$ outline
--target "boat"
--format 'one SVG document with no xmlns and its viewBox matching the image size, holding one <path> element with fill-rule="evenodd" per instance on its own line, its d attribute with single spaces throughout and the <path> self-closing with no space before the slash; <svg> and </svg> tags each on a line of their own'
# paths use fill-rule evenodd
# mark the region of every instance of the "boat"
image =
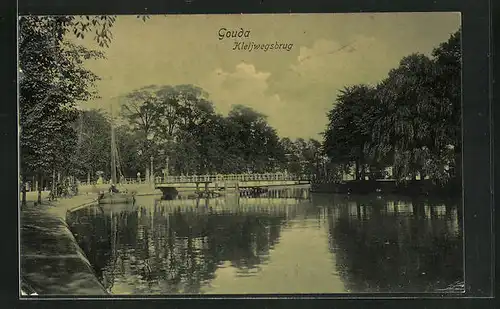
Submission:
<svg viewBox="0 0 500 309">
<path fill-rule="evenodd" d="M 121 190 L 119 190 L 117 185 L 119 185 L 117 175 L 117 171 L 123 176 L 119 167 L 119 163 L 118 152 L 116 145 L 115 131 L 113 123 L 113 115 L 111 109 L 111 176 L 111 186 L 107 192 L 100 192 L 98 198 L 98 204 L 135 204 L 135 194 L 129 192 L 124 188 Z"/>
<path fill-rule="evenodd" d="M 133 194 L 128 193 L 124 192 L 125 193 L 103 192 L 99 197 L 99 201 L 98 199 L 99 204 L 126 204 L 135 203 L 135 198 Z"/>
</svg>

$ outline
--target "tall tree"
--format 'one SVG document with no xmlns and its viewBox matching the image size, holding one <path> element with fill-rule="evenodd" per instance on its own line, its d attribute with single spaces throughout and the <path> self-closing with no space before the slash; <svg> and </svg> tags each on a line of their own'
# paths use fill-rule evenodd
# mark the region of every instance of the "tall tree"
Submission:
<svg viewBox="0 0 500 309">
<path fill-rule="evenodd" d="M 77 150 L 73 156 L 77 159 L 75 163 L 78 168 L 78 174 L 79 178 L 89 177 L 94 178 L 97 171 L 103 171 L 109 175 L 110 173 L 110 145 L 111 141 L 110 132 L 111 123 L 104 112 L 100 110 L 90 110 L 86 111 L 81 111 L 80 115 L 76 121 L 75 126 L 77 134 L 78 146 Z"/>
<path fill-rule="evenodd" d="M 304 165 L 302 174 L 312 175 L 316 175 L 320 172 L 321 166 L 321 156 L 322 150 L 320 142 L 314 139 L 309 139 L 306 143 L 305 147 L 302 151 L 302 154 Z"/>
<path fill-rule="evenodd" d="M 93 96 L 92 86 L 98 78 L 95 74 L 84 68 L 83 63 L 85 59 L 102 57 L 102 54 L 71 43 L 63 39 L 68 30 L 65 17 L 40 17 L 31 16 L 19 18 L 19 33 L 20 99 L 20 122 L 21 172 L 24 177 L 30 174 L 36 174 L 40 184 L 47 172 L 67 170 L 71 164 L 67 161 L 75 146 L 75 132 L 71 126 L 78 114 L 76 103 L 81 100 L 87 100 Z M 41 193 L 39 189 L 38 202 L 41 202 Z"/>
<path fill-rule="evenodd" d="M 348 165 L 352 162 L 356 162 L 356 178 L 363 177 L 363 170 L 368 164 L 371 171 L 392 165 L 393 173 L 397 180 L 415 179 L 417 175 L 431 178 L 434 182 L 443 184 L 452 179 L 460 180 L 461 152 L 461 89 L 460 85 L 461 61 L 460 30 L 451 36 L 449 40 L 434 49 L 431 58 L 421 54 L 413 54 L 403 58 L 398 67 L 390 71 L 387 77 L 375 88 L 368 87 L 361 85 L 345 88 L 337 99 L 336 104 L 329 114 L 329 123 L 324 135 L 324 148 L 332 163 L 339 165 Z"/>
<path fill-rule="evenodd" d="M 215 114 L 213 105 L 208 99 L 208 94 L 202 89 L 193 85 L 160 86 L 152 85 L 133 91 L 125 96 L 125 102 L 122 106 L 122 114 L 129 122 L 136 132 L 140 132 L 143 145 L 141 159 L 143 165 L 148 166 L 149 158 L 152 157 L 161 163 L 171 159 L 174 167 L 178 172 L 182 171 L 191 173 L 198 172 L 202 166 L 200 162 L 200 129 L 209 122 Z M 175 152 L 183 153 L 183 160 L 175 156 Z"/>
<path fill-rule="evenodd" d="M 154 140 L 157 134 L 156 133 L 154 124 L 157 119 L 161 117 L 160 111 L 158 105 L 159 101 L 156 95 L 157 87 L 155 86 L 148 86 L 131 92 L 124 96 L 125 102 L 121 106 L 121 114 L 128 122 L 138 137 L 141 145 L 139 159 L 140 163 L 143 168 L 148 168 L 151 156 L 155 154 Z"/>
<path fill-rule="evenodd" d="M 370 145 L 371 139 L 371 125 L 375 120 L 371 111 L 377 108 L 378 102 L 375 95 L 375 89 L 367 85 L 355 85 L 343 88 L 338 96 L 334 106 L 328 115 L 329 122 L 326 130 L 324 133 L 324 150 L 332 162 L 343 166 L 350 167 L 354 162 L 356 179 L 364 179 L 367 165 L 370 161 L 370 157 L 365 150 Z"/>
<path fill-rule="evenodd" d="M 446 171 L 446 166 L 450 160 L 447 149 L 449 141 L 445 133 L 447 124 L 442 122 L 442 98 L 436 91 L 436 79 L 438 72 L 438 66 L 433 60 L 422 54 L 413 54 L 402 59 L 398 68 L 391 70 L 387 79 L 382 84 L 378 93 L 382 104 L 388 111 L 387 115 L 382 115 L 374 125 L 373 142 L 379 148 L 393 152 L 394 174 L 400 180 L 404 180 L 408 177 L 415 179 L 418 174 L 423 178 L 429 174 L 435 181 L 444 182 L 449 178 Z"/>
<path fill-rule="evenodd" d="M 237 156 L 241 157 L 245 163 L 245 167 L 241 172 L 247 171 L 262 172 L 272 170 L 281 160 L 281 158 L 284 154 L 280 145 L 279 138 L 275 130 L 267 123 L 266 116 L 257 112 L 249 107 L 240 105 L 235 105 L 228 115 L 228 119 L 236 137 L 235 144 L 232 149 L 237 153 Z"/>
<path fill-rule="evenodd" d="M 125 177 L 131 178 L 135 178 L 136 175 L 143 170 L 143 166 L 140 163 L 140 159 L 139 155 L 141 147 L 141 145 L 136 141 L 140 140 L 138 136 L 137 132 L 131 132 L 127 125 L 121 125 L 116 128 L 116 135 L 117 145 L 119 157 L 119 162 L 121 169 L 121 171 Z"/>
<path fill-rule="evenodd" d="M 461 181 L 461 164 L 462 166 L 461 155 L 462 150 L 461 139 L 462 135 L 461 130 L 462 126 L 461 119 L 461 73 L 462 69 L 461 64 L 462 57 L 461 48 L 461 28 L 457 32 L 453 33 L 447 41 L 441 44 L 433 50 L 432 54 L 437 65 L 437 77 L 435 85 L 435 91 L 439 97 L 441 126 L 440 129 L 441 143 L 449 145 L 448 149 L 453 151 L 454 160 L 450 163 L 452 168 L 451 172 L 451 176 L 459 182 Z"/>
</svg>

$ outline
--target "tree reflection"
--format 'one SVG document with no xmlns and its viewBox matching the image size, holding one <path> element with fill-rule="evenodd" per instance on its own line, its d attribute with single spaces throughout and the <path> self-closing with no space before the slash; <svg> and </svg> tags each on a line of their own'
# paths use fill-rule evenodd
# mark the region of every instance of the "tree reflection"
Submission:
<svg viewBox="0 0 500 309">
<path fill-rule="evenodd" d="M 173 207 L 169 205 L 156 204 L 152 207 L 140 207 L 132 211 L 125 211 L 117 213 L 107 213 L 85 210 L 74 212 L 68 220 L 72 222 L 71 227 L 79 243 L 93 265 L 98 276 L 109 291 L 118 280 L 125 281 L 133 288 L 135 294 L 201 293 L 201 287 L 214 278 L 219 265 L 228 262 L 240 272 L 246 272 L 257 269 L 266 262 L 270 251 L 279 240 L 281 228 L 286 219 L 288 205 L 273 205 L 254 207 L 236 207 L 217 211 L 200 202 L 198 207 Z"/>
<path fill-rule="evenodd" d="M 112 258 L 111 253 L 111 229 L 105 228 L 111 224 L 109 218 L 97 215 L 95 214 L 100 214 L 100 210 L 97 208 L 91 207 L 93 208 L 83 209 L 69 214 L 69 218 L 67 218 L 67 222 L 70 222 L 69 226 L 76 238 L 79 245 L 85 253 L 93 266 L 98 279 L 102 281 L 103 277 L 102 271 Z"/>
<path fill-rule="evenodd" d="M 335 268 L 347 289 L 354 292 L 412 292 L 435 291 L 462 280 L 462 229 L 459 210 L 455 201 L 435 201 L 389 197 L 314 195 L 303 200 L 285 195 L 278 197 L 232 197 L 227 199 L 199 200 L 150 201 L 132 210 L 114 212 L 91 208 L 72 213 L 68 219 L 79 243 L 87 255 L 100 279 L 108 290 L 115 294 L 125 293 L 144 294 L 202 293 L 228 264 L 234 271 L 230 276 L 242 277 L 256 275 L 269 260 L 270 252 L 280 239 L 283 229 L 314 229 L 328 234 L 330 251 L 334 259 Z M 279 258 L 272 261 L 280 263 Z"/>
<path fill-rule="evenodd" d="M 376 198 L 349 198 L 336 198 L 333 207 L 328 208 L 328 222 L 330 238 L 330 248 L 334 255 L 338 270 L 348 289 L 354 292 L 415 292 L 434 291 L 463 279 L 462 254 L 462 234 L 458 222 L 457 205 L 450 202 L 440 203 L 419 200 L 405 201 L 393 201 Z"/>
</svg>

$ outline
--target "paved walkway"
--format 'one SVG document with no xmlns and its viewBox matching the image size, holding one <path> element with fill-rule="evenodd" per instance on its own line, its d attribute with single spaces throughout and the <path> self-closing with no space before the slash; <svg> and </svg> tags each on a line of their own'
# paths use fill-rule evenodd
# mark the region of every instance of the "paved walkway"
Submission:
<svg viewBox="0 0 500 309">
<path fill-rule="evenodd" d="M 60 199 L 49 203 L 46 199 L 39 205 L 35 206 L 33 202 L 36 198 L 36 192 L 29 192 L 27 197 L 29 202 L 21 211 L 21 277 L 24 284 L 39 295 L 105 295 L 106 293 L 103 287 L 96 277 L 91 266 L 65 222 L 66 212 L 71 209 L 82 205 L 94 202 L 97 196 L 93 194 L 84 194 L 66 199 Z"/>
</svg>

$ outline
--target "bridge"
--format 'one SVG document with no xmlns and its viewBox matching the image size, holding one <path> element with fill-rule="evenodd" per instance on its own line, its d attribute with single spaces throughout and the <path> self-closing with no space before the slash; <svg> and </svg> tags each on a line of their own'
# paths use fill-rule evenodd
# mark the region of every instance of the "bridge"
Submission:
<svg viewBox="0 0 500 309">
<path fill-rule="evenodd" d="M 194 189 L 199 192 L 202 184 L 202 191 L 207 192 L 234 191 L 238 192 L 243 191 L 248 191 L 259 192 L 272 187 L 278 187 L 302 185 L 310 185 L 312 176 L 308 175 L 294 175 L 283 173 L 267 173 L 263 174 L 240 174 L 218 175 L 203 175 L 181 176 L 174 176 L 156 177 L 154 187 L 162 191 L 165 197 L 177 196 L 177 189 Z"/>
</svg>

